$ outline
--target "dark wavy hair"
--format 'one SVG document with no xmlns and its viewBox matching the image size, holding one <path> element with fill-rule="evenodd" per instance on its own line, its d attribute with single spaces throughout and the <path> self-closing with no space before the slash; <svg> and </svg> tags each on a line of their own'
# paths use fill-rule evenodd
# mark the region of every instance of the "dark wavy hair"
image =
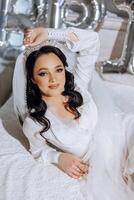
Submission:
<svg viewBox="0 0 134 200">
<path fill-rule="evenodd" d="M 53 46 L 43 46 L 38 50 L 31 53 L 28 57 L 26 61 L 26 74 L 27 78 L 26 95 L 26 100 L 29 113 L 31 117 L 42 125 L 43 125 L 43 128 L 40 133 L 42 133 L 50 128 L 50 120 L 45 117 L 46 109 L 47 111 L 47 106 L 44 100 L 42 100 L 42 96 L 40 91 L 37 85 L 33 83 L 32 79 L 33 77 L 33 71 L 36 60 L 42 55 L 45 54 L 53 53 L 59 57 L 65 67 L 68 67 L 67 61 L 65 56 L 62 51 L 58 48 Z M 64 90 L 62 93 L 63 96 L 67 96 L 70 98 L 65 106 L 65 108 L 69 111 L 70 111 L 75 115 L 75 119 L 79 118 L 80 117 L 80 113 L 78 112 L 77 107 L 81 106 L 83 103 L 83 98 L 81 94 L 77 91 L 75 90 L 74 79 L 74 75 L 65 69 L 65 83 Z"/>
</svg>

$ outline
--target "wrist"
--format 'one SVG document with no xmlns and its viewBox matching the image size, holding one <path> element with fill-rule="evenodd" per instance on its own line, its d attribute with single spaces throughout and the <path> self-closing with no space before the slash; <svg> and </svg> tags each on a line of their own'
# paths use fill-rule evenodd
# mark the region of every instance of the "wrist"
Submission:
<svg viewBox="0 0 134 200">
<path fill-rule="evenodd" d="M 48 40 L 48 29 L 43 27 L 41 27 L 42 31 L 40 32 L 44 32 L 43 33 L 45 40 Z"/>
<path fill-rule="evenodd" d="M 55 151 L 50 151 L 47 155 L 49 163 L 51 163 L 58 164 L 59 160 L 59 155 L 60 157 L 61 152 Z"/>
<path fill-rule="evenodd" d="M 58 164 L 62 158 L 62 157 L 65 153 L 64 152 L 60 152 L 58 158 Z"/>
</svg>

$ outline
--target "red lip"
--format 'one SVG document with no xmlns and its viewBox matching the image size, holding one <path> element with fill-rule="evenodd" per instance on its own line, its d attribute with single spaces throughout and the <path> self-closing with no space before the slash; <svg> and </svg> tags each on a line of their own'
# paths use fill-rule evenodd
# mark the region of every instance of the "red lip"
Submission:
<svg viewBox="0 0 134 200">
<path fill-rule="evenodd" d="M 51 89 L 55 89 L 60 85 L 58 84 L 55 84 L 47 86 Z"/>
</svg>

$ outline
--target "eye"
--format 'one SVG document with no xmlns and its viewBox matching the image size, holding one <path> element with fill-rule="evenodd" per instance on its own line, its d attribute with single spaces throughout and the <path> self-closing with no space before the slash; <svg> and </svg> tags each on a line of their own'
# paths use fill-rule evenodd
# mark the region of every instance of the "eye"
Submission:
<svg viewBox="0 0 134 200">
<path fill-rule="evenodd" d="M 46 76 L 47 74 L 47 72 L 42 72 L 37 75 L 41 76 Z"/>
<path fill-rule="evenodd" d="M 62 72 L 63 70 L 63 68 L 60 68 L 55 71 L 59 72 Z"/>
</svg>

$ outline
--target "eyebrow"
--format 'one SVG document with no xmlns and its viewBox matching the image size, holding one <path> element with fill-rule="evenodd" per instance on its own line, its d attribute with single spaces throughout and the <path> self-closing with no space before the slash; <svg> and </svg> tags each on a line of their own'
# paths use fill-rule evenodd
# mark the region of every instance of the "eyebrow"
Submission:
<svg viewBox="0 0 134 200">
<path fill-rule="evenodd" d="M 42 70 L 48 70 L 48 68 L 43 67 L 39 69 L 38 72 L 40 72 Z M 54 67 L 56 69 L 60 67 L 64 67 L 61 65 L 56 65 L 58 66 Z"/>
</svg>

